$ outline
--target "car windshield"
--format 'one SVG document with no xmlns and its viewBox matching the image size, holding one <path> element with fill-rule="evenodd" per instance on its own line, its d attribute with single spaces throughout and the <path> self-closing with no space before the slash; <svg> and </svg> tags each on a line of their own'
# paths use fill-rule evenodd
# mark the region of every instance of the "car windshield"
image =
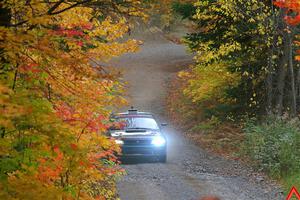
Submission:
<svg viewBox="0 0 300 200">
<path fill-rule="evenodd" d="M 153 118 L 141 117 L 121 117 L 116 119 L 117 122 L 124 123 L 123 128 L 124 129 L 149 129 L 158 130 L 159 128 L 156 122 Z"/>
</svg>

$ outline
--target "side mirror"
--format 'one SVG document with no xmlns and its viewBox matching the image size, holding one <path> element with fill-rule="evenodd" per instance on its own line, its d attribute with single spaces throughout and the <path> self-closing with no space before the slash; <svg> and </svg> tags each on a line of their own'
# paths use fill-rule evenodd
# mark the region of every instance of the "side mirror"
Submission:
<svg viewBox="0 0 300 200">
<path fill-rule="evenodd" d="M 168 125 L 167 123 L 161 123 L 161 126 L 164 127 Z"/>
</svg>

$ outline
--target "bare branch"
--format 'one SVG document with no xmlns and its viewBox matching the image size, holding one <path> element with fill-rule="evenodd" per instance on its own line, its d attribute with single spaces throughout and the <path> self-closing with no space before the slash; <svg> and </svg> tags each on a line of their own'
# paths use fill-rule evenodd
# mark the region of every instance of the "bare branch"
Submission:
<svg viewBox="0 0 300 200">
<path fill-rule="evenodd" d="M 83 4 L 90 2 L 92 0 L 85 0 L 81 2 L 78 2 L 68 7 L 55 12 L 49 13 L 47 14 L 51 15 L 54 15 L 62 13 L 68 10 Z"/>
<path fill-rule="evenodd" d="M 47 13 L 50 14 L 64 2 L 64 0 L 61 0 L 57 2 L 56 1 L 55 5 L 50 8 Z"/>
</svg>

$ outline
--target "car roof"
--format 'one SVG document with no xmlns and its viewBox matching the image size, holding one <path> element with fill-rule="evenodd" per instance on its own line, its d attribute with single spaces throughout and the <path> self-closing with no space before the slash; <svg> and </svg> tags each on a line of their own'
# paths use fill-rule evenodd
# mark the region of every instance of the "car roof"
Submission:
<svg viewBox="0 0 300 200">
<path fill-rule="evenodd" d="M 136 109 L 130 109 L 126 112 L 118 113 L 114 114 L 115 117 L 145 117 L 152 118 L 154 117 L 152 113 L 148 112 L 143 112 L 139 111 Z"/>
</svg>

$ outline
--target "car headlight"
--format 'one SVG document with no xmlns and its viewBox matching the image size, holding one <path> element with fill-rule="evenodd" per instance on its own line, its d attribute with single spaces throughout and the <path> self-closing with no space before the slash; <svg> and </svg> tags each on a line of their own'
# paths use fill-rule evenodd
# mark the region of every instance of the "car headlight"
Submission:
<svg viewBox="0 0 300 200">
<path fill-rule="evenodd" d="M 116 144 L 121 145 L 125 144 L 124 143 L 124 141 L 122 140 L 117 139 L 115 140 Z"/>
<path fill-rule="evenodd" d="M 151 144 L 157 146 L 164 146 L 166 142 L 166 141 L 163 137 L 159 136 L 155 137 L 152 139 L 152 140 Z"/>
</svg>

